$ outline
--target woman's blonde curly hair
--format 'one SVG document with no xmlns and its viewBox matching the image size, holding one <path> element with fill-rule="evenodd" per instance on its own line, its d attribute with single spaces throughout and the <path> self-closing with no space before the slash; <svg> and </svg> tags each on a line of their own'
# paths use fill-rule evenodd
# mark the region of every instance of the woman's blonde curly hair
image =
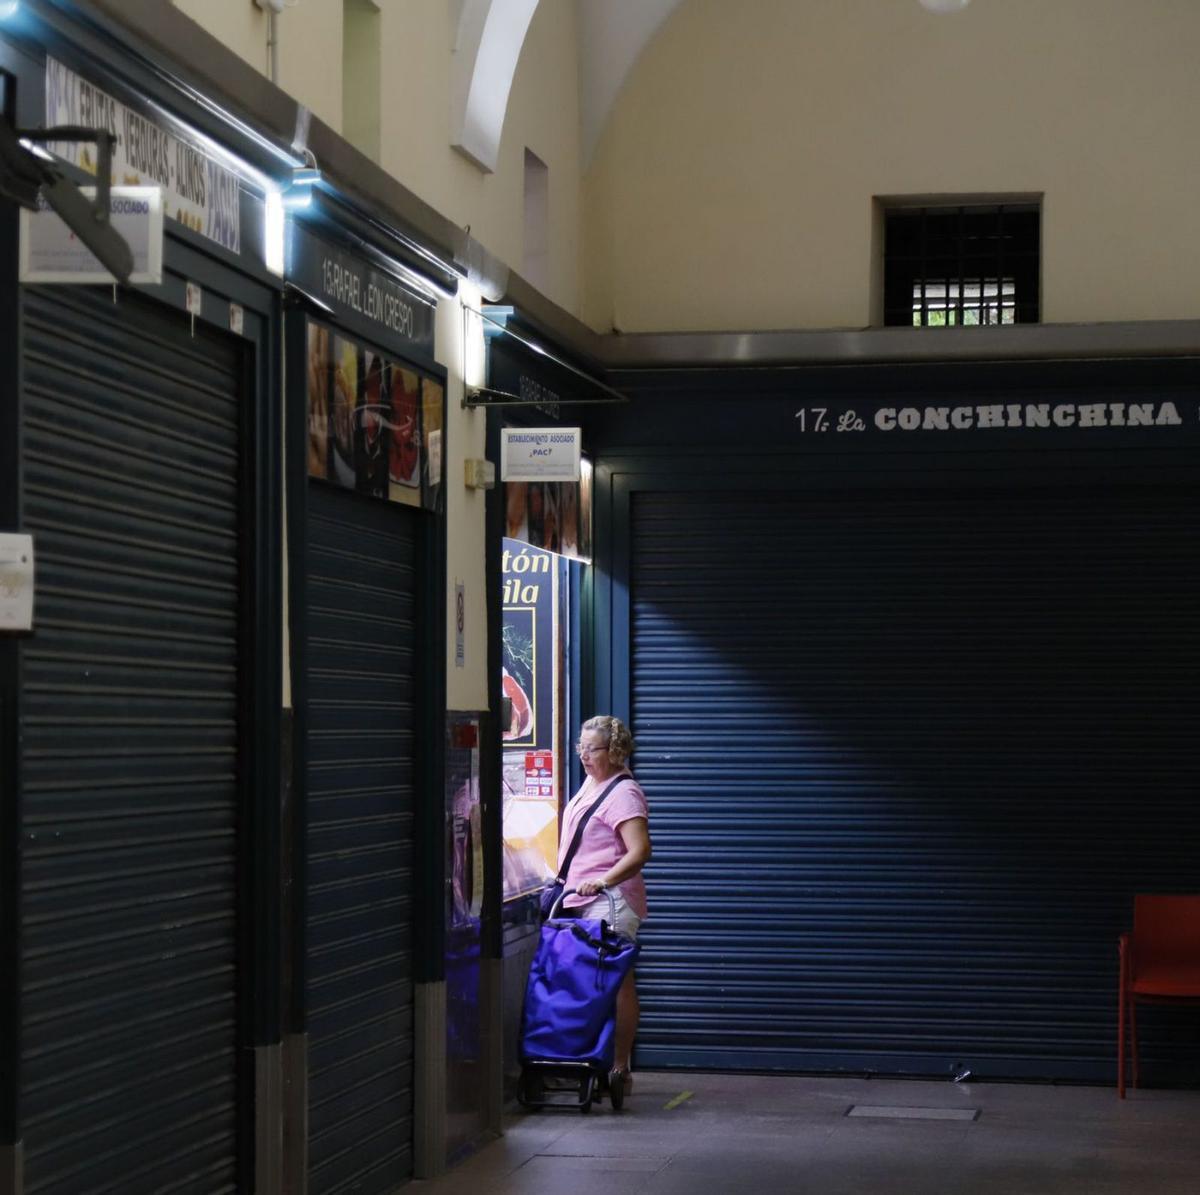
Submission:
<svg viewBox="0 0 1200 1195">
<path fill-rule="evenodd" d="M 593 717 L 584 722 L 580 732 L 598 731 L 604 738 L 608 746 L 608 756 L 611 763 L 618 766 L 624 766 L 636 747 L 629 728 L 618 718 L 610 715 L 603 715 Z"/>
</svg>

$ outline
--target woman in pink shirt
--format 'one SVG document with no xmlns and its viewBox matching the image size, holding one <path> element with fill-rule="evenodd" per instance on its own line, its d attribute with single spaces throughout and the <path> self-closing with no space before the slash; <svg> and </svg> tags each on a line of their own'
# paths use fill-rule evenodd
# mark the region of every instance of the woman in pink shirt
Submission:
<svg viewBox="0 0 1200 1195">
<path fill-rule="evenodd" d="M 596 716 L 583 723 L 577 749 L 587 779 L 566 807 L 561 830 L 559 868 L 580 818 L 614 777 L 624 776 L 590 817 L 564 883 L 577 890 L 562 903 L 576 916 L 609 919 L 611 914 L 607 894 L 610 890 L 616 905 L 616 930 L 633 940 L 648 911 L 642 868 L 651 856 L 646 796 L 627 768 L 634 745 L 629 729 L 615 716 Z M 634 974 L 631 969 L 619 990 L 616 1005 L 615 1068 L 625 1072 L 625 1094 L 631 1092 L 630 1057 L 639 1017 L 639 1007 Z"/>
</svg>

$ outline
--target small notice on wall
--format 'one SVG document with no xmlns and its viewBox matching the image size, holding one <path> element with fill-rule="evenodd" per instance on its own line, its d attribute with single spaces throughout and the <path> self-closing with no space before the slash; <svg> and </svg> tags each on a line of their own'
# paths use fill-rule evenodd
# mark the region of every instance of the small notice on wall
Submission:
<svg viewBox="0 0 1200 1195">
<path fill-rule="evenodd" d="M 552 752 L 543 751 L 539 752 L 525 752 L 525 798 L 553 799 L 555 795 L 554 780 L 554 761 Z"/>
<path fill-rule="evenodd" d="M 0 533 L 0 631 L 28 631 L 32 629 L 34 582 L 34 557 L 32 536 L 27 534 Z"/>
<path fill-rule="evenodd" d="M 455 593 L 455 667 L 460 668 L 465 667 L 465 586 L 463 582 L 456 580 Z"/>
<path fill-rule="evenodd" d="M 579 482 L 581 469 L 581 428 L 507 428 L 502 430 L 501 463 L 501 480 L 517 482 Z"/>
<path fill-rule="evenodd" d="M 39 195 L 37 211 L 22 208 L 20 215 L 20 281 L 28 283 L 65 283 L 88 284 L 113 282 L 112 276 L 60 216 Z M 112 229 L 126 240 L 134 258 L 129 282 L 157 284 L 162 282 L 163 226 L 163 201 L 161 189 L 154 187 L 114 186 L 110 189 L 109 218 Z M 96 196 L 96 187 L 81 187 L 79 192 L 92 202 Z"/>
</svg>

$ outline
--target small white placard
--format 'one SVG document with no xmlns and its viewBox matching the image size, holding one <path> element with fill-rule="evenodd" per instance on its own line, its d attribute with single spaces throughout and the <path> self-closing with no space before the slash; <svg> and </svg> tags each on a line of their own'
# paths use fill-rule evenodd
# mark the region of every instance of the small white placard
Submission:
<svg viewBox="0 0 1200 1195">
<path fill-rule="evenodd" d="M 501 461 L 501 481 L 576 482 L 580 481 L 581 443 L 581 428 L 507 428 L 502 430 Z"/>
<path fill-rule="evenodd" d="M 37 211 L 22 209 L 20 215 L 20 281 L 28 283 L 112 283 L 113 277 L 54 210 L 39 195 Z M 162 280 L 163 222 L 162 190 L 157 187 L 115 186 L 110 189 L 110 223 L 113 230 L 122 236 L 130 247 L 134 265 L 129 282 L 159 284 Z M 95 201 L 96 187 L 80 187 L 81 194 Z"/>
<path fill-rule="evenodd" d="M 34 557 L 32 536 L 28 534 L 0 533 L 0 631 L 28 631 L 32 629 L 34 585 Z"/>
<path fill-rule="evenodd" d="M 428 432 L 427 440 L 428 475 L 432 485 L 440 484 L 442 472 L 442 432 L 440 428 Z"/>
<path fill-rule="evenodd" d="M 457 668 L 465 668 L 465 584 L 461 581 L 456 581 L 455 614 L 455 633 L 456 637 L 455 664 Z"/>
<path fill-rule="evenodd" d="M 236 335 L 241 336 L 244 330 L 244 310 L 242 306 L 236 303 L 231 303 L 229 309 L 229 323 L 230 331 Z"/>
<path fill-rule="evenodd" d="M 188 281 L 185 288 L 185 307 L 187 312 L 193 316 L 200 316 L 202 308 L 202 289 L 198 284 Z"/>
</svg>

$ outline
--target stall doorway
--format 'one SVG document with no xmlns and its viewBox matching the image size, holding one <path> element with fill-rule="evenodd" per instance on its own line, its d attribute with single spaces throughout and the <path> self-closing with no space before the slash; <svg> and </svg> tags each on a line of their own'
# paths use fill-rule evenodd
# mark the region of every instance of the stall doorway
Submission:
<svg viewBox="0 0 1200 1195">
<path fill-rule="evenodd" d="M 307 844 L 306 989 L 309 1041 L 309 1181 L 313 1193 L 341 1189 L 351 1180 L 359 1191 L 389 1191 L 413 1171 L 413 858 L 419 513 L 313 480 L 308 491 L 307 596 Z"/>
<path fill-rule="evenodd" d="M 1117 945 L 1136 891 L 1193 891 L 1200 829 L 1197 672 L 1200 667 L 1200 504 L 1194 487 L 1136 484 L 991 486 L 976 482 L 925 488 L 636 492 L 631 517 L 631 688 L 639 778 L 650 792 L 655 849 L 639 979 L 643 1010 L 638 1065 L 1111 1080 Z M 1147 1016 L 1144 1055 L 1159 1077 L 1200 1065 L 1193 1026 Z"/>
<path fill-rule="evenodd" d="M 249 1042 L 239 1011 L 242 982 L 239 870 L 248 822 L 243 710 L 252 649 L 244 625 L 243 412 L 249 410 L 243 342 L 124 290 L 77 288 L 23 289 L 23 509 L 37 552 L 36 633 L 25 646 L 22 727 L 22 1117 L 28 1192 L 170 1190 L 216 1192 L 244 1188 L 248 1095 L 239 1061 Z"/>
</svg>

